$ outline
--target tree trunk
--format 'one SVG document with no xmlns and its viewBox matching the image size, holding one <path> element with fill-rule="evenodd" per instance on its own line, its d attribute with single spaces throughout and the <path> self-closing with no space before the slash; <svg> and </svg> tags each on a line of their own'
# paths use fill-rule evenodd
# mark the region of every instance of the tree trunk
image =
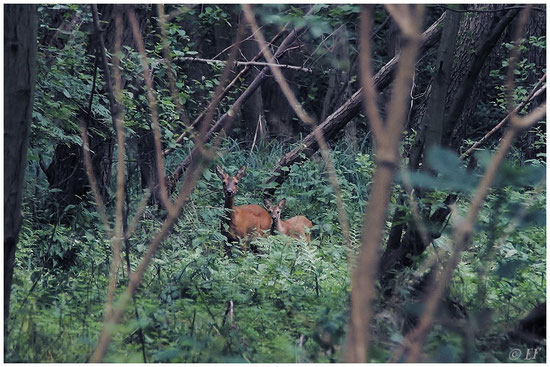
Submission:
<svg viewBox="0 0 550 367">
<path fill-rule="evenodd" d="M 535 159 L 539 153 L 545 153 L 545 145 L 542 144 L 538 147 L 533 144 L 537 138 L 537 130 L 532 128 L 523 134 L 518 139 L 519 147 L 525 154 L 525 159 Z M 526 33 L 524 38 L 529 39 L 529 37 L 541 37 L 546 35 L 546 12 L 535 11 L 531 11 L 529 22 L 527 26 Z M 546 49 L 541 47 L 529 46 L 526 57 L 529 64 L 540 65 L 546 65 Z M 534 85 L 542 76 L 544 72 L 544 68 L 540 67 L 530 73 L 527 82 L 527 89 Z M 538 97 L 529 105 L 528 110 L 531 111 L 539 106 L 547 99 L 544 93 Z M 545 130 L 544 125 L 539 123 L 539 129 Z"/>
<path fill-rule="evenodd" d="M 329 84 L 325 96 L 320 121 L 324 121 L 336 108 L 344 104 L 352 95 L 349 76 L 350 72 L 351 62 L 349 55 L 349 33 L 344 23 L 334 34 L 334 41 L 333 52 L 335 67 L 330 71 Z M 346 141 L 350 142 L 353 149 L 357 151 L 357 130 L 355 122 L 353 120 L 346 124 L 345 131 Z"/>
<path fill-rule="evenodd" d="M 413 170 L 419 167 L 422 160 L 420 152 L 427 150 L 423 147 L 428 144 L 452 145 L 456 149 L 460 148 L 466 125 L 473 114 L 478 99 L 481 94 L 479 89 L 483 86 L 478 78 L 490 53 L 495 47 L 499 38 L 515 16 L 520 11 L 512 8 L 501 17 L 495 16 L 484 37 L 477 33 L 487 21 L 486 17 L 494 13 L 480 13 L 475 17 L 467 17 L 460 30 L 458 50 L 455 57 L 454 69 L 449 83 L 442 84 L 445 80 L 435 82 L 432 89 L 424 127 L 421 131 L 426 133 L 426 143 L 421 135 L 418 139 L 411 154 L 410 166 Z M 428 244 L 424 242 L 417 228 L 412 222 L 405 227 L 401 224 L 395 225 L 390 232 L 390 239 L 395 242 L 389 242 L 381 259 L 380 266 L 381 282 L 386 285 L 394 274 L 389 269 L 395 270 L 412 265 L 411 256 L 416 256 L 422 253 Z M 448 195 L 443 206 L 430 215 L 429 208 L 423 214 L 428 224 L 429 232 L 428 242 L 439 237 L 450 210 L 450 205 L 454 203 L 457 195 Z M 442 102 L 440 97 L 446 93 L 447 97 L 447 105 L 451 106 L 446 118 L 442 117 L 443 112 L 440 107 Z M 474 55 L 470 52 L 471 42 L 475 42 L 481 39 Z M 399 222 L 405 213 L 398 211 L 394 214 L 394 220 Z M 446 121 L 446 126 L 438 125 L 438 121 Z M 443 66 L 442 61 L 438 56 L 438 67 Z M 397 243 L 403 231 L 406 231 L 398 245 Z M 485 68 L 487 77 L 489 68 Z M 466 70 L 463 65 L 470 65 Z M 474 37 L 469 38 L 473 31 Z M 448 70 L 449 63 L 445 66 Z M 441 130 L 446 132 L 441 135 Z M 453 40 L 447 40 L 447 44 Z"/>
<path fill-rule="evenodd" d="M 160 192 L 158 172 L 156 161 L 155 143 L 153 130 L 151 129 L 138 128 L 136 131 L 137 139 L 137 154 L 136 158 L 138 166 L 140 170 L 141 180 L 141 185 L 142 189 L 148 188 L 151 194 L 149 202 L 152 204 L 160 204 Z"/>
<path fill-rule="evenodd" d="M 242 125 L 246 135 L 253 142 L 255 135 L 257 140 L 263 140 L 267 134 L 262 96 L 262 87 L 260 86 L 243 105 L 242 112 Z M 260 51 L 257 42 L 252 39 L 251 40 L 247 40 L 242 43 L 242 53 L 247 61 L 252 59 Z M 260 71 L 257 67 L 253 67 L 252 69 L 245 78 L 245 83 L 248 85 L 256 78 Z"/>
<path fill-rule="evenodd" d="M 21 209 L 23 189 L 23 182 L 26 165 L 28 144 L 32 112 L 36 72 L 37 48 L 37 18 L 35 5 L 4 5 L 4 95 L 5 99 L 4 110 L 4 349 L 7 345 L 7 335 L 9 316 L 9 307 L 16 249 L 18 238 L 22 223 L 22 213 Z"/>
<path fill-rule="evenodd" d="M 445 105 L 445 96 L 453 63 L 456 40 L 459 28 L 460 13 L 449 12 L 444 24 L 436 61 L 436 71 L 430 89 L 426 110 L 419 114 L 422 118 L 418 132 L 409 154 L 409 168 L 414 171 L 420 166 L 422 153 L 430 147 L 441 143 L 443 129 Z M 398 251 L 400 247 L 403 233 L 412 223 L 407 224 L 402 220 L 406 213 L 401 207 L 396 207 L 394 213 L 385 253 L 381 260 L 381 264 L 386 262 L 385 256 Z M 407 235 L 416 241 L 423 242 L 415 228 L 413 233 Z M 399 204 L 404 206 L 405 200 L 404 193 L 399 196 Z"/>
<path fill-rule="evenodd" d="M 507 27 L 519 12 L 519 9 L 512 9 L 504 13 L 500 12 L 494 13 L 480 13 L 475 17 L 466 17 L 459 36 L 459 52 L 455 57 L 455 68 L 451 77 L 450 88 L 447 92 L 447 102 L 449 106 L 444 133 L 443 145 L 447 145 L 458 151 L 476 110 L 477 103 L 487 83 L 492 62 L 486 63 L 487 59 L 498 42 Z M 496 4 L 492 7 L 504 7 Z M 475 54 L 471 52 L 472 48 L 476 50 Z M 486 32 L 479 33 L 486 28 Z"/>
<path fill-rule="evenodd" d="M 299 130 L 300 124 L 296 122 L 296 115 L 290 105 L 277 82 L 274 78 L 270 78 L 265 81 L 262 91 L 263 102 L 266 113 L 266 119 L 268 128 L 279 136 L 293 136 Z M 278 61 L 282 64 L 295 65 L 301 65 L 301 58 L 298 52 L 291 51 Z M 296 95 L 297 91 L 295 80 L 297 71 L 291 70 L 281 70 L 293 93 Z"/>
<path fill-rule="evenodd" d="M 81 146 L 76 144 L 60 144 L 56 146 L 52 160 L 45 172 L 49 183 L 49 193 L 48 206 L 52 211 L 57 213 L 56 221 L 64 218 L 64 209 L 69 205 L 74 205 L 82 201 L 89 190 L 89 183 L 83 163 L 83 155 Z M 108 136 L 109 132 L 104 122 L 91 118 L 85 111 L 80 110 L 76 118 L 78 121 L 82 122 L 88 127 L 92 164 L 101 194 L 105 201 L 107 194 L 107 189 L 110 183 L 111 164 L 113 151 L 112 139 L 104 139 L 101 135 L 90 133 L 94 131 L 99 131 Z"/>
</svg>

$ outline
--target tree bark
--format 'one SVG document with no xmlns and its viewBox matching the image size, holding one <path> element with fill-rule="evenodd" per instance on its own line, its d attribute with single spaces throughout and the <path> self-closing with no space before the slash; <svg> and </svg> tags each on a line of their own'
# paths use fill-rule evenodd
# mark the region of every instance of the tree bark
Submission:
<svg viewBox="0 0 550 367">
<path fill-rule="evenodd" d="M 525 159 L 536 159 L 539 153 L 544 153 L 546 148 L 545 145 L 535 146 L 532 144 L 536 141 L 538 132 L 533 128 L 526 132 L 518 139 L 519 147 L 525 154 Z M 531 11 L 529 22 L 527 26 L 525 38 L 534 37 L 540 37 L 546 35 L 546 12 Z M 529 64 L 540 65 L 546 65 L 546 49 L 541 47 L 529 46 L 526 57 Z M 535 68 L 535 69 L 529 76 L 527 80 L 527 90 L 536 83 L 544 73 L 544 67 Z M 541 105 L 547 99 L 544 94 L 536 98 L 528 107 L 529 112 Z M 545 130 L 543 126 L 541 130 Z"/>
<path fill-rule="evenodd" d="M 460 80 L 458 89 L 452 98 L 452 104 L 446 118 L 446 125 L 444 128 L 444 134 L 443 145 L 447 145 L 457 150 L 462 142 L 466 128 L 475 111 L 475 108 L 481 91 L 479 83 L 477 84 L 478 88 L 475 88 L 477 80 L 488 56 L 495 47 L 507 27 L 519 12 L 519 9 L 510 9 L 501 17 L 495 16 L 490 24 L 489 29 L 482 43 L 476 51 L 473 60 L 465 78 Z M 480 22 L 475 22 L 469 30 L 480 28 Z M 470 53 L 470 50 L 462 48 L 462 53 Z M 466 110 L 466 114 L 462 113 Z"/>
<path fill-rule="evenodd" d="M 264 108 L 262 98 L 262 88 L 261 85 L 243 105 L 242 112 L 242 124 L 246 134 L 250 141 L 254 140 L 254 136 L 257 134 L 257 139 L 262 140 L 265 138 L 267 132 L 265 124 Z M 260 51 L 257 42 L 252 39 L 251 40 L 247 40 L 242 43 L 242 52 L 246 60 L 251 60 Z M 248 85 L 255 79 L 260 72 L 257 67 L 252 67 L 252 70 L 245 76 L 245 83 Z"/>
<path fill-rule="evenodd" d="M 350 74 L 351 61 L 349 55 L 349 33 L 345 24 L 342 24 L 340 28 L 335 32 L 334 37 L 333 53 L 335 66 L 330 72 L 329 82 L 323 103 L 320 121 L 324 121 L 335 109 L 345 103 L 352 95 L 349 76 Z M 345 129 L 346 140 L 350 142 L 353 149 L 357 151 L 357 130 L 354 120 L 347 123 Z"/>
<path fill-rule="evenodd" d="M 5 99 L 4 110 L 4 347 L 7 347 L 7 335 L 9 316 L 9 309 L 16 248 L 22 223 L 22 208 L 23 182 L 26 165 L 35 84 L 37 52 L 37 18 L 35 5 L 4 5 L 4 95 Z"/>
<path fill-rule="evenodd" d="M 319 148 L 313 133 L 311 133 L 304 138 L 299 146 L 288 153 L 279 161 L 272 176 L 265 181 L 266 184 L 272 182 L 276 183 L 275 187 L 264 190 L 264 197 L 272 197 L 278 186 L 282 184 L 289 173 L 284 168 L 303 161 L 312 156 Z M 321 132 L 326 141 L 333 139 L 340 130 L 355 116 L 360 112 L 362 104 L 362 91 L 360 88 L 346 103 L 339 108 L 317 127 Z M 440 26 L 445 18 L 445 13 L 422 34 L 419 53 L 422 54 L 435 45 L 439 40 L 442 30 Z M 384 65 L 374 77 L 375 87 L 379 90 L 384 89 L 391 83 L 396 66 L 399 60 L 399 54 Z"/>
<path fill-rule="evenodd" d="M 416 170 L 420 166 L 422 154 L 429 146 L 440 145 L 442 137 L 445 107 L 445 97 L 454 60 L 455 46 L 460 23 L 460 13 L 450 12 L 444 22 L 443 31 L 439 45 L 436 63 L 436 71 L 432 83 L 425 112 L 420 114 L 422 121 L 418 132 L 409 154 L 409 166 L 411 170 Z M 400 247 L 409 248 L 401 245 L 402 235 L 412 223 L 407 224 L 403 221 L 406 211 L 400 208 L 406 201 L 403 192 L 399 198 L 399 205 L 395 210 L 385 252 L 381 260 L 381 264 L 386 264 L 388 256 L 397 256 L 396 252 L 400 252 Z M 416 247 L 423 243 L 422 238 L 415 227 L 413 233 L 407 233 L 408 243 L 413 243 L 413 247 L 410 247 L 411 251 L 417 252 Z"/>
<path fill-rule="evenodd" d="M 56 221 L 64 219 L 63 209 L 70 205 L 78 204 L 89 191 L 89 183 L 83 163 L 83 153 L 80 145 L 74 144 L 60 144 L 56 146 L 51 162 L 45 172 L 49 185 L 49 193 L 48 206 L 52 211 L 57 213 Z M 76 118 L 77 121 L 82 121 L 88 128 L 93 169 L 103 198 L 107 198 L 107 189 L 110 183 L 111 164 L 113 151 L 111 139 L 106 139 L 99 135 L 89 132 L 94 131 L 101 131 L 108 136 L 108 129 L 103 122 L 88 116 L 87 112 L 80 110 Z"/>
<path fill-rule="evenodd" d="M 501 17 L 494 16 L 492 24 L 488 29 L 485 37 L 477 36 L 483 40 L 472 57 L 469 51 L 471 45 L 467 40 L 471 41 L 469 32 L 481 29 L 480 21 L 486 21 L 487 14 L 481 13 L 475 22 L 471 19 L 467 20 L 466 27 L 461 29 L 462 41 L 460 48 L 454 58 L 459 60 L 463 57 L 470 57 L 469 68 L 465 70 L 463 65 L 455 63 L 450 85 L 446 84 L 438 86 L 439 82 L 435 83 L 431 93 L 427 114 L 425 118 L 431 119 L 434 106 L 440 110 L 434 116 L 441 121 L 446 121 L 446 125 L 430 128 L 430 124 L 437 124 L 437 121 L 427 121 L 423 130 L 427 134 L 430 129 L 433 130 L 424 145 L 422 136 L 418 139 L 422 140 L 411 153 L 410 166 L 413 170 L 418 168 L 422 160 L 420 152 L 427 150 L 427 144 L 434 144 L 451 145 L 454 149 L 458 149 L 465 131 L 464 127 L 469 119 L 463 116 L 463 112 L 472 113 L 480 93 L 478 90 L 473 91 L 481 71 L 489 55 L 496 45 L 499 38 L 515 16 L 520 10 L 512 8 Z M 413 265 L 410 256 L 418 256 L 425 250 L 428 243 L 424 243 L 418 230 L 413 223 L 408 223 L 405 228 L 401 223 L 394 226 L 390 232 L 390 240 L 380 262 L 380 277 L 382 284 L 387 284 L 394 274 L 389 269 L 393 271 Z M 439 208 L 430 216 L 429 207 L 424 213 L 429 229 L 429 241 L 439 237 L 447 218 L 451 211 L 450 207 L 457 199 L 457 195 L 448 195 L 443 206 Z M 440 95 L 454 96 L 446 118 L 442 119 L 441 102 Z M 397 211 L 394 215 L 394 221 L 402 220 L 403 212 Z M 406 231 L 398 244 L 402 231 Z M 440 129 L 444 129 L 445 133 L 441 135 Z M 432 102 L 433 98 L 437 98 L 437 102 Z M 466 104 L 471 110 L 465 109 Z"/>
</svg>

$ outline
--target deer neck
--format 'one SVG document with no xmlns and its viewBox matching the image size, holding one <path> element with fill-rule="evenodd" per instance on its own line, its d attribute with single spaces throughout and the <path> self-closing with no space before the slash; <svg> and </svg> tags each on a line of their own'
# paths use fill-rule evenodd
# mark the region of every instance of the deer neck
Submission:
<svg viewBox="0 0 550 367">
<path fill-rule="evenodd" d="M 224 223 L 230 224 L 232 221 L 232 213 L 234 205 L 234 196 L 231 197 L 225 196 L 223 219 Z"/>
<path fill-rule="evenodd" d="M 224 208 L 227 209 L 233 209 L 234 203 L 234 196 L 230 197 L 229 196 L 225 196 Z"/>
<path fill-rule="evenodd" d="M 283 226 L 282 221 L 279 217 L 278 219 L 275 219 L 272 224 L 272 230 L 273 232 L 275 228 L 278 232 L 285 234 L 286 234 L 286 228 Z"/>
</svg>

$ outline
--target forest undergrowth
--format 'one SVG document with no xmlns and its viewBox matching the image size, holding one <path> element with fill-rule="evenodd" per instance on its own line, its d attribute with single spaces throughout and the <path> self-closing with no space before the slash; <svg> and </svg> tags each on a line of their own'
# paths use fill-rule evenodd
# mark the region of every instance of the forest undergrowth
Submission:
<svg viewBox="0 0 550 367">
<path fill-rule="evenodd" d="M 235 205 L 262 204 L 263 182 L 289 147 L 276 140 L 256 145 L 252 151 L 233 139 L 226 139 L 216 159 L 204 172 L 176 225 L 159 250 L 122 322 L 117 327 L 104 362 L 341 362 L 349 314 L 350 276 L 349 254 L 355 254 L 360 242 L 361 223 L 374 167 L 372 152 L 365 150 L 365 143 L 356 152 L 342 140 L 332 146 L 332 155 L 351 227 L 351 250 L 347 248 L 342 237 L 333 188 L 328 184 L 322 160 L 314 158 L 290 169 L 289 177 L 277 192 L 275 200 L 288 199 L 282 218 L 305 214 L 314 224 L 311 243 L 279 235 L 256 239 L 257 253 L 234 246 L 231 259 L 224 255 L 225 238 L 220 234 L 220 219 L 223 209 L 223 192 L 214 168 L 216 163 L 232 174 L 245 164 L 248 171 L 239 184 Z M 433 361 L 462 362 L 495 362 L 508 360 L 510 341 L 507 334 L 524 312 L 546 297 L 546 249 L 544 165 L 536 159 L 519 168 L 519 151 L 512 151 L 504 171 L 506 185 L 493 189 L 482 211 L 471 250 L 465 253 L 452 279 L 449 296 L 458 311 L 452 328 L 445 317 L 430 333 L 426 345 L 426 352 Z M 110 245 L 93 206 L 85 204 L 65 209 L 74 214 L 53 224 L 47 220 L 43 192 L 48 187 L 43 175 L 37 175 L 30 164 L 23 207 L 24 219 L 13 282 L 10 337 L 5 356 L 6 362 L 87 362 L 102 326 L 111 254 Z M 377 298 L 374 308 L 372 362 L 386 362 L 419 313 L 422 304 L 415 303 L 414 284 L 426 273 L 428 265 L 399 274 L 391 283 L 393 297 L 385 302 Z M 165 212 L 149 205 L 129 240 L 131 265 L 136 267 L 150 240 L 160 227 Z M 460 164 L 457 157 L 440 154 L 438 189 L 425 178 L 412 176 L 413 184 L 434 189 L 419 205 L 438 203 L 452 190 L 451 164 Z M 470 193 L 466 184 L 462 189 L 455 211 L 443 234 L 418 261 L 426 265 L 451 251 L 450 230 L 466 209 Z M 130 208 L 135 208 L 142 195 L 140 188 L 128 186 Z M 117 290 L 121 292 L 127 283 L 127 269 L 119 271 Z M 397 198 L 402 187 L 398 184 L 393 193 L 390 211 L 399 205 Z M 477 171 L 472 171 L 471 188 L 475 187 Z M 168 165 L 177 164 L 179 157 L 176 153 Z M 129 172 L 129 182 L 139 181 Z M 543 361 L 542 351 L 536 360 Z"/>
</svg>

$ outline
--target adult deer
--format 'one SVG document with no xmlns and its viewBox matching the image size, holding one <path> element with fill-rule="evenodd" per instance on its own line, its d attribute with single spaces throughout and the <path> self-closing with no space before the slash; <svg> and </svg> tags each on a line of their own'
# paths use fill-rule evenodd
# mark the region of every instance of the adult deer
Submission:
<svg viewBox="0 0 550 367">
<path fill-rule="evenodd" d="M 222 181 L 225 198 L 224 209 L 225 212 L 222 218 L 221 225 L 221 233 L 231 242 L 241 241 L 244 250 L 245 248 L 245 237 L 252 238 L 262 234 L 262 232 L 271 228 L 272 220 L 270 216 L 262 206 L 254 204 L 241 206 L 234 206 L 234 199 L 237 192 L 238 183 L 246 171 L 246 166 L 241 167 L 234 176 L 230 176 L 218 165 L 215 172 Z M 230 248 L 226 247 L 226 253 L 231 256 Z"/>
<path fill-rule="evenodd" d="M 276 230 L 283 234 L 287 235 L 294 238 L 303 238 L 308 242 L 310 242 L 310 231 L 312 227 L 312 222 L 304 216 L 296 216 L 286 220 L 280 220 L 281 213 L 286 203 L 286 199 L 283 198 L 278 205 L 274 205 L 267 199 L 264 200 L 267 210 L 272 219 L 271 234 L 273 234 Z"/>
</svg>

